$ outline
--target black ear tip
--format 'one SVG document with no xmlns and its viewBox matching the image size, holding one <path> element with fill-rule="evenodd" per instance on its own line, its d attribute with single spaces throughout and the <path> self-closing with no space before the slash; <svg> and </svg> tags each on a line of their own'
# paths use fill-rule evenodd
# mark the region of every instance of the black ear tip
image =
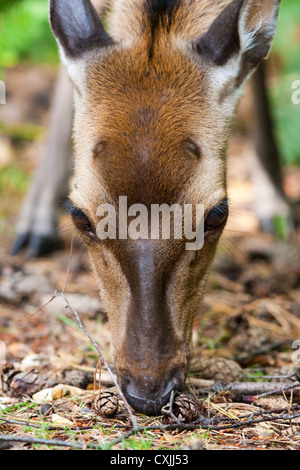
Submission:
<svg viewBox="0 0 300 470">
<path fill-rule="evenodd" d="M 218 66 L 224 66 L 233 56 L 242 57 L 243 63 L 243 68 L 247 76 L 268 54 L 272 40 L 276 30 L 278 13 L 281 0 L 270 0 L 269 2 L 253 0 L 233 0 L 218 16 L 204 35 L 196 41 L 194 45 L 197 52 L 214 64 Z M 264 17 L 261 26 L 259 22 L 260 16 Z M 253 35 L 253 41 L 247 40 Z M 241 31 L 241 24 L 243 27 L 245 31 Z M 261 11 L 261 15 L 258 14 L 259 8 Z M 248 46 L 244 45 L 248 42 Z"/>
<path fill-rule="evenodd" d="M 225 64 L 233 55 L 238 53 L 240 48 L 239 23 L 242 7 L 246 4 L 247 0 L 233 0 L 221 13 L 215 20 L 208 30 L 195 44 L 197 52 L 207 58 L 216 65 L 221 66 Z"/>
<path fill-rule="evenodd" d="M 105 47 L 113 44 L 113 41 L 105 30 L 99 17 L 95 9 L 90 0 L 72 0 L 71 5 L 69 1 L 65 0 L 50 0 L 50 23 L 55 37 L 63 48 L 66 55 L 72 58 L 78 58 L 85 52 L 91 49 Z"/>
</svg>

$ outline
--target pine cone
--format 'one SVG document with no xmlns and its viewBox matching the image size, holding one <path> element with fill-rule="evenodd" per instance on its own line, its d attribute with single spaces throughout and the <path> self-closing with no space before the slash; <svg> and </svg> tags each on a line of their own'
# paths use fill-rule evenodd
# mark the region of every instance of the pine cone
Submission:
<svg viewBox="0 0 300 470">
<path fill-rule="evenodd" d="M 271 342 L 271 333 L 265 329 L 260 327 L 253 327 L 248 330 L 240 334 L 235 335 L 230 339 L 228 343 L 228 347 L 241 352 L 250 354 L 255 353 Z"/>
<path fill-rule="evenodd" d="M 45 375 L 34 371 L 34 370 L 27 372 L 22 372 L 14 368 L 13 364 L 8 363 L 2 368 L 1 379 L 3 392 L 7 395 L 17 398 L 20 398 L 24 396 L 31 396 L 43 389 L 52 387 L 58 383 Z"/>
<path fill-rule="evenodd" d="M 89 372 L 87 372 L 75 369 L 70 369 L 72 370 L 64 370 L 62 373 L 62 378 L 59 380 L 61 384 L 62 383 L 74 386 L 82 389 L 86 389 L 88 385 L 93 383 L 94 379 L 93 373 Z"/>
<path fill-rule="evenodd" d="M 195 420 L 198 418 L 197 405 L 196 399 L 190 394 L 184 393 L 175 398 L 172 407 L 172 412 L 175 417 L 180 421 L 184 423 L 190 422 Z M 162 409 L 162 414 L 169 417 L 173 422 L 174 420 L 170 412 L 170 404 L 166 404 Z"/>
<path fill-rule="evenodd" d="M 208 380 L 231 382 L 236 381 L 240 381 L 244 379 L 243 369 L 235 361 L 223 358 L 192 358 L 190 366 L 190 372 L 197 374 L 200 378 Z"/>
<path fill-rule="evenodd" d="M 0 381 L 1 385 L 1 389 L 5 395 L 9 395 L 9 391 L 11 382 L 14 376 L 20 372 L 16 370 L 15 369 L 12 363 L 7 363 L 2 366 L 1 371 L 1 379 Z"/>
<path fill-rule="evenodd" d="M 117 412 L 118 410 L 118 397 L 114 394 L 111 392 L 104 392 L 102 393 L 101 393 L 95 398 L 94 403 L 94 408 L 96 413 L 101 415 L 102 416 L 106 417 L 111 416 Z"/>
</svg>

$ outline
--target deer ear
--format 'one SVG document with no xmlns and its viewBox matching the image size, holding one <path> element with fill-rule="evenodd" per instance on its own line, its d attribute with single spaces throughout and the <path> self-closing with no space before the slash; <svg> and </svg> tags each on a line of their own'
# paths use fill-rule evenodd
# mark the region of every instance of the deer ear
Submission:
<svg viewBox="0 0 300 470">
<path fill-rule="evenodd" d="M 98 47 L 102 47 L 111 45 L 113 41 L 106 32 L 94 7 L 89 0 L 58 0 L 50 0 L 50 23 L 55 37 L 62 48 L 66 56 L 74 59 L 78 58 L 88 50 Z"/>
<path fill-rule="evenodd" d="M 277 25 L 280 0 L 233 0 L 222 12 L 213 23 L 209 29 L 195 44 L 198 53 L 210 61 L 218 67 L 224 67 L 229 65 L 232 77 L 236 79 L 236 86 L 239 87 L 255 69 L 268 55 Z"/>
</svg>

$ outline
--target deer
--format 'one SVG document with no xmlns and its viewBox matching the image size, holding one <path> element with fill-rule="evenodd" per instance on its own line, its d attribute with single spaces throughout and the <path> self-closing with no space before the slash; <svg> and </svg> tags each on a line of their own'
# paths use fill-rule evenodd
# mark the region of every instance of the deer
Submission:
<svg viewBox="0 0 300 470">
<path fill-rule="evenodd" d="M 65 191 L 68 165 L 60 165 L 61 155 L 69 152 L 69 135 L 73 132 L 74 150 L 74 171 L 70 185 L 68 208 L 78 233 L 87 246 L 92 267 L 107 311 L 111 334 L 111 351 L 118 382 L 127 401 L 136 411 L 155 416 L 168 401 L 172 392 L 183 390 L 189 365 L 193 321 L 199 310 L 218 244 L 229 215 L 226 154 L 233 119 L 246 81 L 268 56 L 276 30 L 281 0 L 113 0 L 106 11 L 107 2 L 92 2 L 88 0 L 50 0 L 50 23 L 57 42 L 63 67 L 56 94 L 56 104 L 50 128 L 52 161 L 47 158 L 40 171 L 48 176 L 43 183 L 56 190 L 41 192 L 45 203 L 38 219 L 38 227 L 31 242 L 33 249 L 53 242 L 55 215 L 53 211 L 53 196 Z M 184 239 L 134 240 L 121 238 L 100 240 L 97 234 L 97 209 L 102 204 L 112 204 L 118 213 L 119 196 L 126 196 L 129 205 L 142 204 L 147 208 L 154 204 L 202 204 L 204 208 L 203 245 L 199 250 L 186 250 Z M 42 189 L 36 184 L 25 205 L 15 252 L 28 241 L 28 211 Z M 272 195 L 276 194 L 276 205 L 289 217 L 289 208 L 282 194 L 270 184 Z M 52 139 L 59 125 L 61 138 Z M 72 127 L 72 100 L 74 94 L 74 121 Z"/>
</svg>

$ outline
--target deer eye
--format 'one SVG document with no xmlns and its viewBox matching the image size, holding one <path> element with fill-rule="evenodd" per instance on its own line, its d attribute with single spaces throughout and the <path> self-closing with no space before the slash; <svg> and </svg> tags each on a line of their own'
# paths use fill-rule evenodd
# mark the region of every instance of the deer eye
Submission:
<svg viewBox="0 0 300 470">
<path fill-rule="evenodd" d="M 228 205 L 228 201 L 226 197 L 222 203 L 212 209 L 206 217 L 204 227 L 205 235 L 208 236 L 218 230 L 224 227 L 228 217 L 228 211 L 229 213 Z"/>
<path fill-rule="evenodd" d="M 83 211 L 74 206 L 72 206 L 70 211 L 73 221 L 76 226 L 84 235 L 89 236 L 89 237 L 94 239 L 96 237 L 96 233 L 94 228 L 92 224 L 89 219 Z"/>
</svg>

